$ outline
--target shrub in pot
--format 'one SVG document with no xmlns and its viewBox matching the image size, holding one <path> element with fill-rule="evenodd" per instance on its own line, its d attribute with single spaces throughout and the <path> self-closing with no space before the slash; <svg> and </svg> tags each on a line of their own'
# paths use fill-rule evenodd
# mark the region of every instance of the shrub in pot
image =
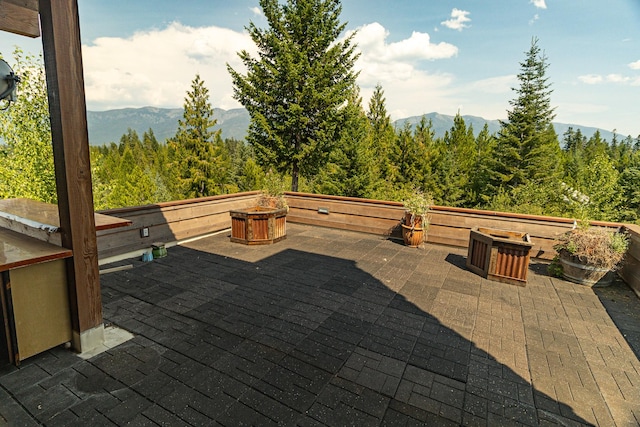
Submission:
<svg viewBox="0 0 640 427">
<path fill-rule="evenodd" d="M 613 280 L 613 272 L 623 259 L 629 245 L 628 236 L 619 230 L 615 231 L 606 228 L 589 226 L 588 223 L 569 231 L 560 237 L 559 241 L 554 247 L 558 255 L 550 267 L 552 272 L 570 281 L 589 286 L 608 286 Z"/>
<path fill-rule="evenodd" d="M 414 190 L 409 196 L 402 201 L 405 209 L 405 215 L 402 222 L 402 233 L 405 244 L 412 247 L 417 247 L 426 240 L 426 234 L 429 224 L 428 213 L 433 203 L 432 197 L 428 194 L 420 190 Z"/>
<path fill-rule="evenodd" d="M 263 208 L 280 209 L 286 208 L 288 212 L 288 206 L 284 194 L 285 189 L 283 180 L 279 175 L 271 170 L 269 170 L 265 175 L 263 188 L 258 199 L 258 206 Z"/>
</svg>

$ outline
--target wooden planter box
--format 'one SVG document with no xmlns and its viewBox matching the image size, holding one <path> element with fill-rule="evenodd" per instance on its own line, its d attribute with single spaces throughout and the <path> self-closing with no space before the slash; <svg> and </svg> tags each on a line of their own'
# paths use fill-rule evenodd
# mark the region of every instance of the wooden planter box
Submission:
<svg viewBox="0 0 640 427">
<path fill-rule="evenodd" d="M 469 270 L 490 280 L 521 286 L 525 286 L 527 281 L 527 275 L 530 258 L 530 250 L 533 245 L 530 241 L 528 233 L 524 233 L 486 228 L 474 227 L 470 232 L 470 237 L 466 265 Z"/>
<path fill-rule="evenodd" d="M 286 238 L 286 222 L 287 208 L 277 209 L 258 207 L 247 209 L 230 211 L 230 215 L 232 220 L 232 226 L 231 241 L 248 245 L 271 244 L 277 242 Z"/>
</svg>

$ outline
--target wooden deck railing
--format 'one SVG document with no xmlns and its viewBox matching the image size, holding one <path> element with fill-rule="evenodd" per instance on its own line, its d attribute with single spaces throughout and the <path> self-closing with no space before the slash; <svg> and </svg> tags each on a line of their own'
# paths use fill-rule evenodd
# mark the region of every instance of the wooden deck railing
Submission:
<svg viewBox="0 0 640 427">
<path fill-rule="evenodd" d="M 127 227 L 97 233 L 99 258 L 101 262 L 107 259 L 127 253 L 134 253 L 149 249 L 154 242 L 171 243 L 211 233 L 229 228 L 231 223 L 229 211 L 246 208 L 255 205 L 259 192 L 248 192 L 229 195 L 216 196 L 126 208 L 101 211 L 109 215 L 130 220 L 132 224 Z M 145 227 L 149 233 L 149 237 L 142 237 L 142 231 Z"/>
<path fill-rule="evenodd" d="M 99 258 L 103 260 L 121 254 L 147 249 L 156 241 L 169 243 L 227 229 L 231 226 L 229 211 L 254 206 L 257 200 L 258 192 L 243 193 L 164 203 L 138 207 L 109 210 L 101 213 L 131 220 L 132 226 L 98 233 Z M 528 233 L 534 246 L 531 253 L 532 257 L 550 260 L 556 254 L 552 247 L 557 237 L 574 226 L 573 219 L 434 206 L 430 214 L 430 224 L 427 241 L 431 243 L 462 247 L 468 247 L 470 229 L 477 226 Z M 306 224 L 375 234 L 401 239 L 400 223 L 404 210 L 401 203 L 388 201 L 288 192 L 286 198 L 290 209 L 287 218 L 287 222 Z M 631 237 L 631 244 L 626 262 L 620 274 L 640 296 L 640 227 L 608 222 L 593 222 L 594 225 L 616 228 L 627 228 Z M 149 228 L 149 237 L 141 237 L 142 228 Z"/>
</svg>

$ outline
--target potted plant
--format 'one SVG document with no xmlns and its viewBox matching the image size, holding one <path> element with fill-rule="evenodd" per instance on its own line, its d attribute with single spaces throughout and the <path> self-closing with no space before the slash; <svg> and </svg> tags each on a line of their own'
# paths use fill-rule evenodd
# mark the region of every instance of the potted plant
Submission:
<svg viewBox="0 0 640 427">
<path fill-rule="evenodd" d="M 409 196 L 402 201 L 405 209 L 405 215 L 402 222 L 402 233 L 405 244 L 412 247 L 417 247 L 426 240 L 426 234 L 429 224 L 428 213 L 433 203 L 432 197 L 428 194 L 420 190 L 414 190 Z"/>
<path fill-rule="evenodd" d="M 278 175 L 270 170 L 265 176 L 264 186 L 257 200 L 257 205 L 246 209 L 231 210 L 230 215 L 232 220 L 231 233 L 231 241 L 251 245 L 272 244 L 286 238 L 286 218 L 288 211 L 288 206 L 284 194 L 284 183 Z"/>
<path fill-rule="evenodd" d="M 614 277 L 613 273 L 624 257 L 629 244 L 628 235 L 618 230 L 614 231 L 601 227 L 592 227 L 586 222 L 562 235 L 554 248 L 558 254 L 555 261 L 550 265 L 550 271 L 570 281 L 589 286 L 606 286 L 611 284 Z"/>
<path fill-rule="evenodd" d="M 263 188 L 258 199 L 258 206 L 265 208 L 278 209 L 288 209 L 288 207 L 284 194 L 285 189 L 283 180 L 276 173 L 270 170 L 265 174 L 265 176 Z"/>
</svg>

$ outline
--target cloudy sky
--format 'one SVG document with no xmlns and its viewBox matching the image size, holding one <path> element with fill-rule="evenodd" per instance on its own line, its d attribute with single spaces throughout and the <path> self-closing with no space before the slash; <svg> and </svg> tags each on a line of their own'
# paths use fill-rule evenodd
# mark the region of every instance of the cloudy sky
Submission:
<svg viewBox="0 0 640 427">
<path fill-rule="evenodd" d="M 551 100 L 556 109 L 556 121 L 597 127 L 636 137 L 640 132 L 640 2 L 636 0 L 412 0 L 343 0 L 342 20 L 348 22 L 347 31 L 358 31 L 355 39 L 362 54 L 357 64 L 360 71 L 359 83 L 365 107 L 376 83 L 380 83 L 385 91 L 388 110 L 394 119 L 433 112 L 481 116 L 488 119 L 504 118 L 517 85 L 516 75 L 534 36 L 549 60 L 547 74 L 554 90 Z M 97 110 L 144 106 L 181 107 L 192 80 L 198 72 L 210 90 L 212 106 L 227 109 L 239 107 L 232 95 L 232 85 L 225 64 L 242 69 L 236 53 L 242 49 L 256 51 L 245 30 L 250 21 L 261 27 L 267 26 L 257 0 L 79 0 L 87 101 L 88 109 Z M 3 33 L 0 37 L 0 53 L 9 58 L 15 44 L 34 54 L 41 49 L 41 42 Z"/>
</svg>

